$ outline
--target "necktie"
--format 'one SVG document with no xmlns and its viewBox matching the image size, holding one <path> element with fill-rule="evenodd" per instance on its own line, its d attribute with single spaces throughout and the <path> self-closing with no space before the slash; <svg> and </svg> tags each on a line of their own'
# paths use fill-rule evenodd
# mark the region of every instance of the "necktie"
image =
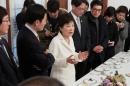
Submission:
<svg viewBox="0 0 130 86">
<path fill-rule="evenodd" d="M 77 21 L 77 25 L 80 36 L 81 36 L 81 25 L 80 18 L 78 16 L 76 20 Z"/>
<path fill-rule="evenodd" d="M 6 48 L 5 48 L 4 44 L 0 44 L 2 45 L 0 46 L 7 56 L 10 61 L 11 61 L 11 60 L 8 53 Z"/>
<path fill-rule="evenodd" d="M 14 59 L 15 58 L 11 59 L 11 58 L 8 52 L 4 43 L 4 40 L 2 39 L 0 39 L 0 46 L 5 54 L 6 54 L 8 59 L 9 59 L 9 60 L 12 65 L 12 61 L 13 59 L 14 60 L 15 64 L 16 62 Z"/>
</svg>

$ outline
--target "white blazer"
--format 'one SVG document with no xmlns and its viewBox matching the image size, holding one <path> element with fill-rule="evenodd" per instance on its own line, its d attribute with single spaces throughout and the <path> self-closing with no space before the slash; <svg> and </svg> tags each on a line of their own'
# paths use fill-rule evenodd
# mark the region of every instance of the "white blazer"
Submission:
<svg viewBox="0 0 130 86">
<path fill-rule="evenodd" d="M 71 64 L 67 63 L 67 58 L 72 55 L 75 55 L 77 59 L 78 55 L 79 54 L 75 52 L 75 50 L 74 43 L 72 37 L 70 37 L 70 43 L 68 44 L 65 40 L 61 34 L 62 33 L 58 33 L 58 35 L 52 39 L 52 40 L 49 46 L 49 52 L 52 53 L 55 58 L 55 61 L 53 66 L 52 67 L 51 74 L 50 76 L 57 79 L 63 83 L 66 85 L 64 86 L 73 86 L 73 84 L 75 81 L 75 69 L 74 64 Z"/>
</svg>

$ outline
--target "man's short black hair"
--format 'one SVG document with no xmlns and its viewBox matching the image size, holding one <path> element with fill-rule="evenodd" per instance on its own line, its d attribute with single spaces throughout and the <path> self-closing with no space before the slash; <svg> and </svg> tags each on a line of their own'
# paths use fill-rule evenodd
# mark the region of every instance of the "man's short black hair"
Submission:
<svg viewBox="0 0 130 86">
<path fill-rule="evenodd" d="M 47 10 L 50 12 L 57 12 L 55 11 L 59 10 L 60 4 L 59 6 L 59 1 L 57 0 L 49 0 L 47 3 Z"/>
<path fill-rule="evenodd" d="M 93 0 L 90 5 L 91 9 L 92 8 L 96 5 L 101 6 L 103 9 L 103 3 L 99 0 Z"/>
<path fill-rule="evenodd" d="M 88 4 L 87 0 L 72 0 L 71 3 L 71 5 L 73 5 L 77 7 L 81 5 L 83 3 L 84 3 L 88 6 L 89 6 L 89 2 Z"/>
<path fill-rule="evenodd" d="M 115 16 L 115 8 L 111 6 L 110 6 L 105 10 L 104 15 L 105 16 L 106 16 L 110 17 Z"/>
<path fill-rule="evenodd" d="M 46 13 L 46 9 L 41 5 L 39 4 L 35 4 L 30 6 L 29 7 L 26 12 L 25 19 L 26 17 L 26 22 L 31 24 L 37 20 L 40 20 L 41 21 L 44 17 Z"/>
</svg>

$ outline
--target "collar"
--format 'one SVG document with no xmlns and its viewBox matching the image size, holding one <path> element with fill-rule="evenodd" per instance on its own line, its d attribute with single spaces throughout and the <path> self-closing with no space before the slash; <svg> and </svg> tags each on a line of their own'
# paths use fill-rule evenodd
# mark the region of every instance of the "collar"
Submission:
<svg viewBox="0 0 130 86">
<path fill-rule="evenodd" d="M 80 21 L 80 17 L 75 15 L 71 10 L 71 13 L 77 25 L 78 25 L 77 22 L 78 24 L 77 19 L 78 17 Z"/>
<path fill-rule="evenodd" d="M 39 37 L 37 32 L 27 24 L 25 24 L 25 28 L 26 26 L 37 38 L 38 36 L 38 41 L 39 39 Z"/>
<path fill-rule="evenodd" d="M 76 16 L 71 10 L 71 13 L 75 21 L 77 21 L 75 20 L 79 17 L 77 16 Z"/>
<path fill-rule="evenodd" d="M 65 40 L 61 33 L 59 32 L 57 36 L 58 36 L 60 40 Z M 69 39 L 71 38 L 70 36 Z"/>
</svg>

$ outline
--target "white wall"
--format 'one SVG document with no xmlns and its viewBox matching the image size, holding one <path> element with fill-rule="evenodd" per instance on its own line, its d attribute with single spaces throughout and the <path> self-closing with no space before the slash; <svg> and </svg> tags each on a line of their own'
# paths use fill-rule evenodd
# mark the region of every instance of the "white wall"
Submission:
<svg viewBox="0 0 130 86">
<path fill-rule="evenodd" d="M 7 8 L 6 7 L 6 0 L 0 0 L 0 6 Z"/>
<path fill-rule="evenodd" d="M 71 4 L 71 0 L 68 0 L 68 10 L 67 8 L 68 12 L 70 12 L 72 8 Z"/>
<path fill-rule="evenodd" d="M 121 5 L 124 5 L 128 7 L 129 9 L 130 7 L 130 0 L 108 0 L 108 6 L 112 6 L 116 8 Z"/>
</svg>

